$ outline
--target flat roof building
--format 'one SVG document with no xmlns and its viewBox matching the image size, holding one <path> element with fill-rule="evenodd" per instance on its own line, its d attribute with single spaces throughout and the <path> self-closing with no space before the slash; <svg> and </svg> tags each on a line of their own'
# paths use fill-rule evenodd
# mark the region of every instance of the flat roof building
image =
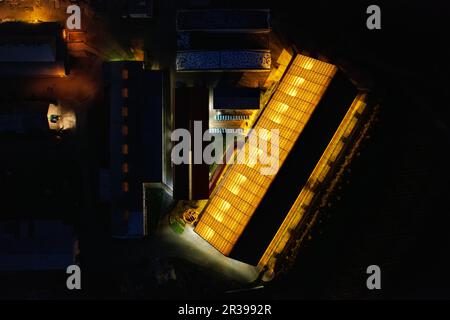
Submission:
<svg viewBox="0 0 450 320">
<path fill-rule="evenodd" d="M 232 10 L 220 9 L 218 10 L 181 10 L 177 12 L 176 24 L 177 28 L 177 42 L 176 71 L 264 71 L 270 71 L 271 65 L 271 53 L 269 45 L 270 21 L 270 11 L 265 9 L 257 10 Z"/>
<path fill-rule="evenodd" d="M 143 208 L 143 195 L 144 183 L 161 182 L 162 178 L 162 116 L 164 72 L 143 70 L 143 62 L 133 62 L 120 61 L 105 63 L 105 79 L 109 104 L 109 160 L 109 200 L 112 214 L 113 234 L 127 236 L 146 234 Z M 131 223 L 134 222 L 142 225 L 137 227 Z"/>
<path fill-rule="evenodd" d="M 209 89 L 205 87 L 199 88 L 177 88 L 175 94 L 175 129 L 184 129 L 189 131 L 191 138 L 191 154 L 194 154 L 195 146 L 199 141 L 195 139 L 197 134 L 195 128 L 196 123 L 201 126 L 201 138 L 203 137 L 203 133 L 209 129 Z M 207 199 L 209 196 L 209 165 L 205 163 L 202 158 L 199 164 L 192 161 L 190 163 L 176 164 L 173 165 L 174 193 L 174 198 L 178 200 L 192 200 Z M 200 147 L 202 151 L 206 143 Z"/>
<path fill-rule="evenodd" d="M 39 23 L 5 22 L 0 24 L 0 76 L 62 76 L 66 75 L 66 50 L 61 27 L 56 23 L 51 22 Z"/>
<path fill-rule="evenodd" d="M 74 264 L 76 253 L 74 249 L 76 241 L 73 228 L 59 220 L 12 220 L 0 221 L 0 271 L 37 271 L 66 270 L 67 267 Z"/>
<path fill-rule="evenodd" d="M 268 174 L 263 174 L 261 170 L 266 165 L 259 163 L 251 163 L 232 165 L 228 168 L 204 210 L 196 226 L 195 231 L 223 254 L 254 265 L 264 266 L 274 253 L 278 253 L 291 234 L 294 223 L 286 222 L 286 216 L 301 190 L 311 188 L 310 175 L 315 172 L 317 165 L 332 167 L 335 159 L 344 149 L 346 131 L 351 121 L 353 130 L 358 119 L 356 106 L 360 107 L 358 91 L 335 65 L 302 55 L 297 55 L 290 64 L 273 95 L 257 120 L 254 129 L 279 130 L 278 155 L 278 169 Z M 244 147 L 237 152 L 246 158 L 255 151 L 250 148 L 251 140 L 247 140 Z M 315 193 L 308 193 L 309 202 L 304 202 L 302 207 L 306 210 Z M 339 149 L 332 149 L 333 158 L 329 157 L 329 148 L 339 144 Z M 264 140 L 271 141 L 270 135 L 266 135 Z M 320 178 L 324 180 L 328 169 Z M 325 152 L 327 159 L 322 161 Z"/>
</svg>

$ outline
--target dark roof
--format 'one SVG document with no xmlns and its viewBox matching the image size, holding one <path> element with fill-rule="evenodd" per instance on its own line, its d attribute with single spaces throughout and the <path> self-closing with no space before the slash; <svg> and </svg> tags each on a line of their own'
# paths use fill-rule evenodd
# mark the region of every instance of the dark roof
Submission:
<svg viewBox="0 0 450 320">
<path fill-rule="evenodd" d="M 73 228 L 58 220 L 12 220 L 12 221 L 0 221 L 0 271 L 62 270 L 65 270 L 69 265 L 73 264 L 74 257 L 73 253 L 74 237 Z"/>
<path fill-rule="evenodd" d="M 199 32 L 177 32 L 177 46 L 179 51 L 184 50 L 269 50 L 269 33 L 247 33 L 225 32 L 221 33 Z"/>
<path fill-rule="evenodd" d="M 49 128 L 46 116 L 41 114 L 24 114 L 22 113 L 5 115 L 0 113 L 0 133 L 8 132 L 15 133 L 23 133 L 41 131 L 48 131 Z"/>
<path fill-rule="evenodd" d="M 7 22 L 5 23 L 0 23 L 0 74 L 17 76 L 26 75 L 60 75 L 65 73 L 65 47 L 60 26 L 56 23 L 36 23 L 36 24 L 17 22 Z"/>
<path fill-rule="evenodd" d="M 270 31 L 270 11 L 262 9 L 256 10 L 236 10 L 219 9 L 215 10 L 181 10 L 177 12 L 176 25 L 177 23 L 177 31 L 191 31 L 196 30 L 219 31 L 231 30 L 240 31 Z"/>
<path fill-rule="evenodd" d="M 49 127 L 47 117 L 47 113 L 49 104 L 44 102 L 30 102 L 24 101 L 22 102 L 0 102 L 0 133 L 20 133 L 49 132 Z"/>
<path fill-rule="evenodd" d="M 216 87 L 214 90 L 214 94 L 213 105 L 214 109 L 260 109 L 260 88 L 248 88 L 226 87 Z"/>
<path fill-rule="evenodd" d="M 36 39 L 48 37 L 54 37 L 57 32 L 61 29 L 58 23 L 54 22 L 28 23 L 20 22 L 4 22 L 0 24 L 0 43 L 8 42 L 4 39 L 28 39 L 32 38 Z"/>
<path fill-rule="evenodd" d="M 181 88 L 176 88 L 175 93 L 174 129 L 185 129 L 190 131 L 192 138 L 195 134 L 194 121 L 201 121 L 201 128 L 203 132 L 209 129 L 209 89 L 205 87 L 183 87 Z M 207 199 L 209 196 L 209 165 L 201 160 L 202 163 L 173 165 L 173 195 L 175 199 L 196 199 Z M 209 143 L 203 142 L 203 149 Z"/>
</svg>

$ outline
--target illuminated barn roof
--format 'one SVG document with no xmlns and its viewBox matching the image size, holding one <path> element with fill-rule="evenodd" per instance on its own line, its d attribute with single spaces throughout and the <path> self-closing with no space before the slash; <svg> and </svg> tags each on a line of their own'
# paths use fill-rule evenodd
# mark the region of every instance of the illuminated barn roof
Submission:
<svg viewBox="0 0 450 320">
<path fill-rule="evenodd" d="M 298 54 L 289 68 L 276 91 L 255 126 L 255 130 L 264 129 L 268 130 L 278 129 L 280 133 L 279 142 L 279 163 L 280 167 L 290 152 L 335 74 L 337 70 L 336 66 Z M 258 164 L 254 165 L 238 164 L 232 166 L 225 175 L 216 193 L 211 199 L 195 230 L 201 236 L 226 256 L 230 253 L 267 191 L 276 176 L 262 175 L 260 170 L 262 166 Z M 248 152 L 248 141 L 240 152 Z"/>
<path fill-rule="evenodd" d="M 10 22 L 0 23 L 0 74 L 3 76 L 64 76 L 66 73 L 66 48 L 59 23 L 51 22 L 36 23 Z"/>
</svg>

